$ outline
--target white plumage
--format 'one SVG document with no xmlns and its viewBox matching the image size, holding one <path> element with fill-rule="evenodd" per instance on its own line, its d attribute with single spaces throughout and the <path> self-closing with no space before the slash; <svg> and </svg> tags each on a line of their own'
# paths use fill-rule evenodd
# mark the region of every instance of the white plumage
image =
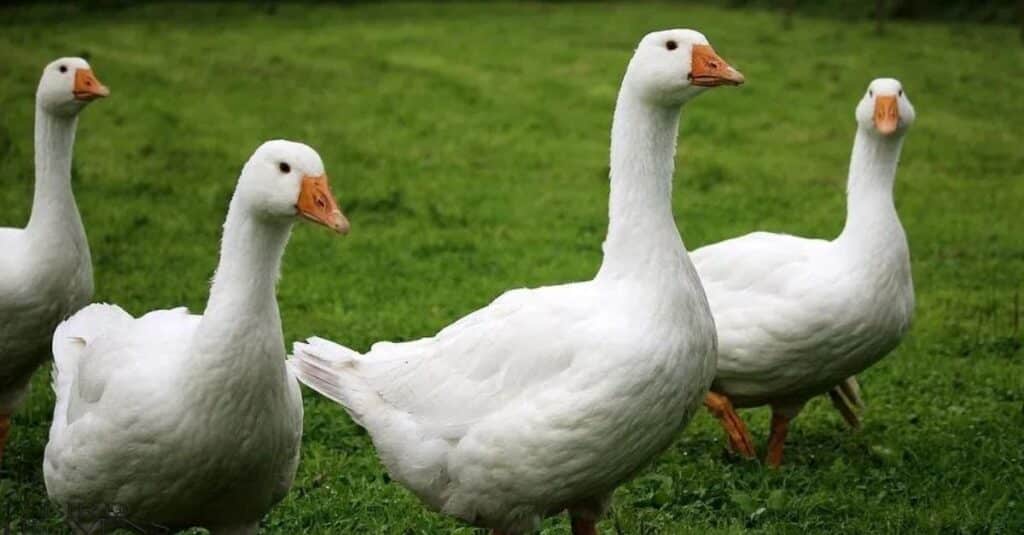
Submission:
<svg viewBox="0 0 1024 535">
<path fill-rule="evenodd" d="M 850 164 L 847 220 L 842 234 L 832 241 L 758 232 L 700 248 L 691 254 L 708 296 L 719 333 L 719 361 L 713 392 L 725 396 L 734 406 L 747 407 L 771 404 L 775 417 L 769 462 L 781 462 L 781 447 L 787 424 L 810 398 L 842 386 L 834 395 L 850 398 L 836 403 L 851 423 L 857 423 L 851 406 L 860 403 L 855 381 L 846 380 L 875 363 L 897 345 L 910 326 L 914 300 L 907 240 L 893 204 L 893 183 L 903 138 L 914 118 L 914 110 L 896 79 L 873 80 L 857 109 L 858 128 Z"/>
<path fill-rule="evenodd" d="M 0 460 L 2 460 L 11 415 L 25 397 L 32 374 L 48 357 L 52 333 L 58 323 L 90 301 L 93 290 L 92 268 L 88 243 L 71 188 L 71 163 L 78 114 L 89 101 L 107 94 L 107 89 L 94 78 L 88 63 L 80 58 L 60 58 L 45 67 L 36 93 L 35 130 L 35 192 L 30 220 L 24 229 L 0 228 L 0 375 Z"/>
<path fill-rule="evenodd" d="M 652 33 L 642 40 L 625 76 L 616 109 L 612 135 L 610 221 L 603 266 L 594 281 L 508 292 L 429 338 L 403 343 L 377 343 L 364 355 L 318 337 L 296 345 L 290 364 L 302 382 L 343 405 L 350 415 L 368 430 L 387 470 L 431 507 L 475 524 L 511 534 L 535 531 L 543 517 L 569 509 L 576 533 L 589 533 L 616 488 L 671 443 L 699 405 L 712 379 L 715 355 L 715 332 L 704 294 L 681 241 L 671 213 L 671 182 L 680 106 L 701 89 L 687 80 L 691 69 L 704 86 L 742 82 L 740 75 L 716 56 L 713 73 L 706 63 L 710 49 L 704 36 L 686 29 Z"/>
<path fill-rule="evenodd" d="M 43 469 L 49 497 L 65 508 L 70 521 L 89 533 L 127 526 L 147 532 L 203 525 L 216 532 L 254 533 L 260 519 L 290 488 L 298 462 L 303 413 L 299 386 L 284 364 L 285 352 L 275 294 L 279 265 L 298 206 L 303 215 L 328 224 L 341 217 L 327 191 L 320 157 L 306 145 L 276 140 L 260 147 L 244 168 L 225 223 L 221 256 L 204 315 L 191 315 L 183 308 L 153 311 L 136 319 L 115 305 L 93 304 L 60 325 L 54 334 L 54 388 L 57 398 Z M 323 208 L 315 213 L 302 212 L 308 187 L 319 187 Z"/>
</svg>

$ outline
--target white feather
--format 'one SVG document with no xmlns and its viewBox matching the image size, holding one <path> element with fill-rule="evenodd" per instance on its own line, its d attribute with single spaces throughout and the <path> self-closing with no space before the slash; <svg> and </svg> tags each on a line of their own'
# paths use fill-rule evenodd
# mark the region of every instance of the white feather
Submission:
<svg viewBox="0 0 1024 535">
<path fill-rule="evenodd" d="M 610 222 L 603 265 L 594 281 L 510 291 L 431 337 L 404 343 L 377 342 L 365 355 L 317 337 L 296 345 L 290 363 L 299 380 L 339 403 L 368 431 L 388 472 L 433 508 L 475 524 L 512 534 L 534 531 L 543 517 L 568 509 L 585 518 L 599 516 L 614 490 L 668 446 L 700 404 L 713 376 L 716 336 L 707 303 L 676 228 L 671 210 L 671 182 L 680 103 L 687 98 L 685 63 L 668 54 L 663 41 L 676 38 L 682 45 L 707 43 L 699 33 L 679 30 L 652 34 L 645 38 L 629 66 L 616 109 L 612 138 Z"/>
<path fill-rule="evenodd" d="M 225 224 L 221 256 L 204 315 L 191 315 L 183 308 L 153 311 L 135 319 L 114 305 L 90 305 L 59 326 L 54 336 L 56 405 L 43 470 L 49 497 L 66 509 L 69 520 L 85 529 L 112 529 L 121 525 L 154 531 L 200 526 L 219 532 L 253 533 L 263 515 L 289 491 L 297 468 L 302 428 L 302 406 L 299 385 L 283 364 L 285 353 L 275 293 L 280 261 L 290 231 L 291 219 L 267 216 L 265 210 L 280 210 L 274 199 L 293 213 L 300 177 L 324 175 L 319 156 L 305 145 L 279 141 L 265 144 L 253 155 L 240 177 Z M 292 181 L 279 172 L 280 161 L 288 161 L 296 171 Z"/>
<path fill-rule="evenodd" d="M 757 232 L 697 249 L 691 253 L 711 304 L 719 335 L 719 365 L 713 389 L 730 397 L 736 406 L 781 405 L 796 411 L 808 398 L 825 393 L 873 364 L 893 349 L 910 327 L 914 298 L 907 241 L 893 203 L 892 189 L 903 138 L 914 112 L 901 90 L 903 128 L 891 137 L 877 134 L 872 123 L 873 95 L 900 91 L 893 80 L 876 80 L 857 111 L 859 125 L 850 164 L 847 220 L 842 234 L 833 241 Z"/>
<path fill-rule="evenodd" d="M 84 107 L 74 101 L 71 77 L 59 71 L 59 64 L 73 70 L 90 66 L 81 58 L 62 58 L 47 66 L 40 81 L 36 99 L 35 128 L 36 177 L 32 211 L 28 224 L 24 229 L 0 228 L 0 370 L 0 414 L 10 414 L 19 406 L 26 393 L 31 375 L 48 357 L 53 330 L 58 323 L 88 303 L 93 291 L 91 259 L 85 233 L 71 188 L 71 164 L 78 112 Z"/>
</svg>

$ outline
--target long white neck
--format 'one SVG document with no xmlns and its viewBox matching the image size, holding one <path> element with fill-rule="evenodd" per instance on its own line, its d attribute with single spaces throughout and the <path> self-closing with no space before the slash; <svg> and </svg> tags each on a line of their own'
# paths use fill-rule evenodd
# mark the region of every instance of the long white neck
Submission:
<svg viewBox="0 0 1024 535">
<path fill-rule="evenodd" d="M 239 353 L 262 353 L 283 363 L 284 347 L 276 295 L 276 284 L 279 274 L 281 259 L 292 228 L 290 223 L 265 219 L 252 214 L 241 195 L 237 191 L 231 202 L 224 227 L 220 258 L 213 281 L 207 306 L 194 340 L 200 359 L 237 359 Z M 252 363 L 238 362 L 244 367 Z"/>
<path fill-rule="evenodd" d="M 35 116 L 35 163 L 36 177 L 32 210 L 27 229 L 30 235 L 44 237 L 49 241 L 58 241 L 62 238 L 85 243 L 85 232 L 74 198 L 71 185 L 71 162 L 77 122 L 77 116 L 61 116 L 55 115 L 37 106 Z"/>
<path fill-rule="evenodd" d="M 596 279 L 637 277 L 643 281 L 675 277 L 680 280 L 680 273 L 688 259 L 672 213 L 672 182 L 679 118 L 679 108 L 653 105 L 639 98 L 624 84 L 617 101 L 612 128 L 610 175 L 609 230 L 603 246 L 604 259 Z"/>
<path fill-rule="evenodd" d="M 893 197 L 894 180 L 904 136 L 877 136 L 860 127 L 856 135 L 851 158 L 847 190 L 847 216 L 844 228 L 836 242 L 863 249 L 875 249 L 882 247 L 894 238 L 905 244 L 905 237 L 896 212 Z"/>
</svg>

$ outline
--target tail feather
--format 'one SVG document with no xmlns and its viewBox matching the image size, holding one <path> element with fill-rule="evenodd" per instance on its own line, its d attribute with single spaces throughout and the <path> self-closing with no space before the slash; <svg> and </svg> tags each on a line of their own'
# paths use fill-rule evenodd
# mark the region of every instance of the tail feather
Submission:
<svg viewBox="0 0 1024 535">
<path fill-rule="evenodd" d="M 294 343 L 292 354 L 287 362 L 289 368 L 300 381 L 319 393 L 343 406 L 353 420 L 369 432 L 382 462 L 394 479 L 403 483 L 434 508 L 442 509 L 444 504 L 443 491 L 449 481 L 446 470 L 450 444 L 436 435 L 426 434 L 410 413 L 395 409 L 374 386 L 374 370 L 369 369 L 381 363 L 379 358 L 370 358 L 338 344 L 318 338 L 312 338 L 304 342 Z"/>
<path fill-rule="evenodd" d="M 370 405 L 380 398 L 356 372 L 361 354 L 331 341 L 313 337 L 304 342 L 296 342 L 293 347 L 293 352 L 287 363 L 289 368 L 299 381 L 328 398 L 343 406 L 356 423 L 366 428 L 364 418 Z"/>
</svg>

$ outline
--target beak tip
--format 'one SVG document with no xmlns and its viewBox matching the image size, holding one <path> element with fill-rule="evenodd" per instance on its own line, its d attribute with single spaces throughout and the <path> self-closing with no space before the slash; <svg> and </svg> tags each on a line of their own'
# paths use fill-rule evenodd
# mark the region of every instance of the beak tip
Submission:
<svg viewBox="0 0 1024 535">
<path fill-rule="evenodd" d="M 735 85 L 738 86 L 745 84 L 745 76 L 739 71 L 734 68 L 730 68 L 730 74 Z"/>
<path fill-rule="evenodd" d="M 347 235 L 350 231 L 351 225 L 347 218 L 339 211 L 335 211 L 333 214 L 334 221 L 333 228 L 337 233 L 343 236 Z"/>
</svg>

